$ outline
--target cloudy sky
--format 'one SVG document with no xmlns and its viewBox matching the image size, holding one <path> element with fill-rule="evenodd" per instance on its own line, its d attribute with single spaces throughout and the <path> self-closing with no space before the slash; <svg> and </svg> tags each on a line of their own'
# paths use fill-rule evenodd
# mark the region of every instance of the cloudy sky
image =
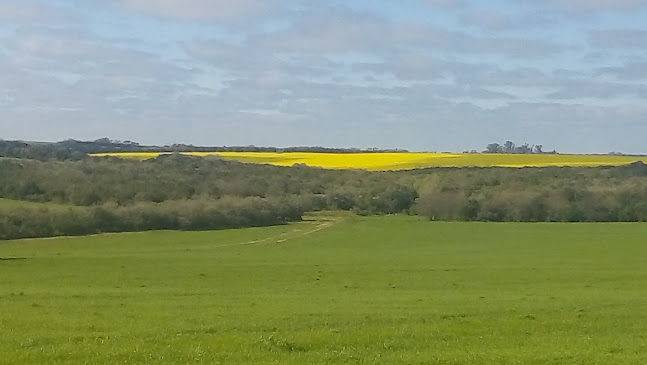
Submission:
<svg viewBox="0 0 647 365">
<path fill-rule="evenodd" d="M 46 140 L 113 138 L 152 144 L 189 143 L 203 145 L 323 146 L 401 148 L 425 151 L 458 151 L 483 148 L 490 142 L 509 140 L 539 144 L 563 152 L 602 153 L 613 151 L 647 154 L 647 0 L 325 0 L 0 0 L 0 139 Z"/>
</svg>

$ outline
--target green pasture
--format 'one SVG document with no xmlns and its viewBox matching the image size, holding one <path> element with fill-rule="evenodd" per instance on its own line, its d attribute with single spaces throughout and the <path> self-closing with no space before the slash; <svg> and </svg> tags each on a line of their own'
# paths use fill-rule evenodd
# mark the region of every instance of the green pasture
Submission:
<svg viewBox="0 0 647 365">
<path fill-rule="evenodd" d="M 0 211 L 5 211 L 26 208 L 36 209 L 40 208 L 47 209 L 64 209 L 73 208 L 73 206 L 53 203 L 43 203 L 26 201 L 0 198 Z"/>
<path fill-rule="evenodd" d="M 39 203 L 35 203 L 24 201 L 0 198 L 0 210 L 9 210 L 28 207 L 35 207 L 40 205 Z"/>
<path fill-rule="evenodd" d="M 319 217 L 313 220 L 282 226 L 210 232 L 151 232 L 2 242 L 0 253 L 0 364 L 504 364 L 642 364 L 647 358 L 647 224 L 570 224 L 462 223 L 432 222 L 409 216 L 358 217 L 353 216 Z"/>
</svg>

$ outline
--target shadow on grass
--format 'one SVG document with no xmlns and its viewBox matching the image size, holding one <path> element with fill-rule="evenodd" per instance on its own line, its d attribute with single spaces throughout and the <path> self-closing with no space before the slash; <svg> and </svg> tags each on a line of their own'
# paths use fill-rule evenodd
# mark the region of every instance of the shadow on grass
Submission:
<svg viewBox="0 0 647 365">
<path fill-rule="evenodd" d="M 21 260 L 25 260 L 28 258 L 24 257 L 0 257 L 0 261 L 10 261 Z"/>
</svg>

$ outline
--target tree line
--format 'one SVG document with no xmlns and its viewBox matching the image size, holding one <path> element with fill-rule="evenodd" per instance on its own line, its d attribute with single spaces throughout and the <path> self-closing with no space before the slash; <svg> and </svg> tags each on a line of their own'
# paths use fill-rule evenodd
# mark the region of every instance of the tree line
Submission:
<svg viewBox="0 0 647 365">
<path fill-rule="evenodd" d="M 152 230 L 211 230 L 274 225 L 301 220 L 302 212 L 296 205 L 274 199 L 264 199 L 252 197 L 238 199 L 226 198 L 215 200 L 186 200 L 166 201 L 161 203 L 139 202 L 130 205 L 122 206 L 110 203 L 88 207 L 75 207 L 63 208 L 59 206 L 35 208 L 23 208 L 11 211 L 0 210 L 0 239 L 10 239 L 61 236 L 72 236 L 111 232 L 130 232 Z"/>
<path fill-rule="evenodd" d="M 113 140 L 106 138 L 101 138 L 93 141 L 80 141 L 72 139 L 51 143 L 16 141 L 7 141 L 0 139 L 0 157 L 26 158 L 44 160 L 48 159 L 65 160 L 78 160 L 86 158 L 88 154 L 114 152 L 238 152 L 302 152 L 325 153 L 368 153 L 391 152 L 408 152 L 404 149 L 390 149 L 370 148 L 366 149 L 352 148 L 330 148 L 318 146 L 284 147 L 286 148 L 252 146 L 196 146 L 189 144 L 173 144 L 165 146 L 150 146 L 142 145 L 137 142 Z"/>
<path fill-rule="evenodd" d="M 489 143 L 483 153 L 497 153 L 520 154 L 543 154 L 547 153 L 552 154 L 558 153 L 555 150 L 548 152 L 543 151 L 544 146 L 541 144 L 535 144 L 531 145 L 527 143 L 517 146 L 513 141 L 507 141 L 503 144 L 495 143 Z"/>
<path fill-rule="evenodd" d="M 284 167 L 241 163 L 216 157 L 203 158 L 172 154 L 145 161 L 127 160 L 109 157 L 59 161 L 10 158 L 0 158 L 0 198 L 70 205 L 69 209 L 52 208 L 0 211 L 0 238 L 10 238 L 158 229 L 213 229 L 275 224 L 298 220 L 304 212 L 327 210 L 348 210 L 364 215 L 400 213 L 421 215 L 436 220 L 492 221 L 528 222 L 647 221 L 647 168 L 642 162 L 620 167 L 474 168 L 432 168 L 409 171 L 371 172 L 360 170 L 332 170 L 303 166 Z"/>
<path fill-rule="evenodd" d="M 111 152 L 277 152 L 347 153 L 409 152 L 404 149 L 391 149 L 369 148 L 365 149 L 353 148 L 331 148 L 316 146 L 284 147 L 286 148 L 252 146 L 196 146 L 189 144 L 175 144 L 164 146 L 150 146 L 142 145 L 137 142 L 113 140 L 106 138 L 101 138 L 93 141 L 80 141 L 72 139 L 53 143 L 48 143 L 17 141 L 7 141 L 0 139 L 0 157 L 26 158 L 44 160 L 48 159 L 67 160 L 78 160 L 86 158 L 88 154 Z M 510 153 L 529 154 L 558 153 L 555 151 L 545 152 L 541 144 L 530 145 L 526 143 L 518 146 L 512 141 L 507 141 L 503 144 L 495 143 L 488 144 L 483 153 Z M 475 149 L 470 153 L 478 153 Z"/>
</svg>

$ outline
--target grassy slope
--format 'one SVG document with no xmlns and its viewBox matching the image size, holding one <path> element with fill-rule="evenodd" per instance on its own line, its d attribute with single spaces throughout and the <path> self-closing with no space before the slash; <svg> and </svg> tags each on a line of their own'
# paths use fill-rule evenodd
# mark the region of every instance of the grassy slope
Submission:
<svg viewBox="0 0 647 365">
<path fill-rule="evenodd" d="M 314 221 L 276 227 L 212 232 L 156 232 L 0 243 L 0 256 L 27 258 L 0 262 L 0 353 L 5 364 L 128 363 L 174 364 L 193 363 L 253 364 L 394 363 L 437 364 L 638 364 L 647 358 L 647 320 L 646 224 L 503 224 L 427 222 L 414 217 L 349 217 L 327 228 Z M 237 244 L 266 239 L 256 244 Z"/>
<path fill-rule="evenodd" d="M 22 208 L 43 208 L 66 209 L 74 206 L 51 203 L 42 203 L 25 201 L 17 200 L 10 199 L 0 198 L 0 211 L 12 210 Z"/>
<path fill-rule="evenodd" d="M 30 207 L 38 205 L 38 203 L 35 203 L 24 201 L 0 198 L 0 209 L 8 210 L 11 209 L 15 209 L 25 207 Z"/>
</svg>

